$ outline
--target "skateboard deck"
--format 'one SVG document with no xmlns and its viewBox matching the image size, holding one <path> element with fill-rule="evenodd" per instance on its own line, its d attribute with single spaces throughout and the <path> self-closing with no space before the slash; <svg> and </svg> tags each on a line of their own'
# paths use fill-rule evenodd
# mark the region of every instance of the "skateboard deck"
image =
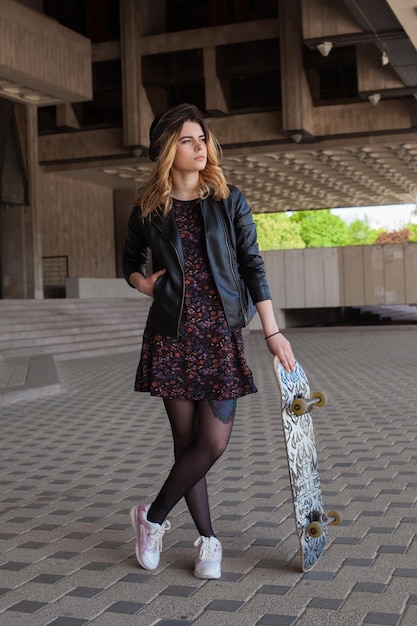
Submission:
<svg viewBox="0 0 417 626">
<path fill-rule="evenodd" d="M 302 571 L 307 572 L 315 566 L 325 550 L 328 533 L 328 524 L 340 524 L 340 516 L 336 511 L 326 515 L 323 506 L 317 454 L 315 443 L 311 410 L 314 403 L 322 407 L 326 401 L 324 394 L 316 393 L 310 400 L 310 386 L 306 375 L 300 364 L 296 361 L 295 372 L 286 372 L 277 356 L 274 359 L 274 370 L 280 392 L 282 421 L 292 495 L 296 529 L 300 545 Z"/>
</svg>

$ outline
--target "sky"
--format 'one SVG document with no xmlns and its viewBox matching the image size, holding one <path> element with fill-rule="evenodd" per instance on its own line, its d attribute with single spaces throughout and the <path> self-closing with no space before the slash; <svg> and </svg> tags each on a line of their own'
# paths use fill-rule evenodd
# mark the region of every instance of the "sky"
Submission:
<svg viewBox="0 0 417 626">
<path fill-rule="evenodd" d="M 331 212 L 339 216 L 345 221 L 349 223 L 357 219 L 363 219 L 366 215 L 372 228 L 384 227 L 390 230 L 399 230 L 407 223 L 417 223 L 417 216 L 412 216 L 413 212 L 416 208 L 416 204 L 408 204 L 404 205 L 393 205 L 366 207 L 342 208 L 332 209 Z"/>
</svg>

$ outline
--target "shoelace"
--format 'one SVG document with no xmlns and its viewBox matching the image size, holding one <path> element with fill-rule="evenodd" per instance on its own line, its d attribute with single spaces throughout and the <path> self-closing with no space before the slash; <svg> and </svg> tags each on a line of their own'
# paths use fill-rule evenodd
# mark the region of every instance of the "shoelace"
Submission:
<svg viewBox="0 0 417 626">
<path fill-rule="evenodd" d="M 214 541 L 210 541 L 210 539 L 205 537 L 200 537 L 194 542 L 194 546 L 200 546 L 199 558 L 200 560 L 213 559 L 219 547 L 219 543 Z"/>
<path fill-rule="evenodd" d="M 154 530 L 150 530 L 148 534 L 149 542 L 149 549 L 153 550 L 157 549 L 160 553 L 162 550 L 162 539 L 165 533 L 171 529 L 171 524 L 167 519 L 161 526 L 160 528 Z"/>
</svg>

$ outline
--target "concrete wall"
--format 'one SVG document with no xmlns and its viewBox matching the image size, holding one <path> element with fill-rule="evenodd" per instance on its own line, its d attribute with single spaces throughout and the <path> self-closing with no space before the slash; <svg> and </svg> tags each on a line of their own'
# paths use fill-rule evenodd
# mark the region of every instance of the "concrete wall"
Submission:
<svg viewBox="0 0 417 626">
<path fill-rule="evenodd" d="M 69 264 L 69 277 L 86 276 L 90 277 L 111 278 L 116 276 L 116 268 L 114 230 L 113 190 L 100 186 L 50 174 L 40 176 L 39 222 L 41 233 L 42 257 L 67 256 Z"/>
<path fill-rule="evenodd" d="M 417 243 L 370 246 L 357 246 L 338 248 L 267 251 L 263 253 L 275 308 L 279 323 L 283 328 L 308 323 L 323 323 L 333 321 L 336 308 L 391 304 L 417 304 Z M 260 328 L 259 321 L 256 317 L 250 329 Z"/>
<path fill-rule="evenodd" d="M 148 297 L 129 286 L 125 280 L 120 278 L 68 278 L 66 282 L 66 298 L 90 298 L 115 298 L 138 297 L 144 299 L 149 305 L 152 301 Z"/>
<path fill-rule="evenodd" d="M 391 304 L 417 304 L 417 243 L 388 245 L 314 249 L 268 251 L 263 253 L 266 269 L 278 322 L 281 328 L 309 324 L 326 323 L 336 320 L 336 310 L 345 307 Z M 67 297 L 77 298 L 135 296 L 136 292 L 128 287 L 123 279 L 76 278 L 67 281 Z M 249 328 L 254 331 L 260 329 L 259 319 L 256 315 Z"/>
</svg>

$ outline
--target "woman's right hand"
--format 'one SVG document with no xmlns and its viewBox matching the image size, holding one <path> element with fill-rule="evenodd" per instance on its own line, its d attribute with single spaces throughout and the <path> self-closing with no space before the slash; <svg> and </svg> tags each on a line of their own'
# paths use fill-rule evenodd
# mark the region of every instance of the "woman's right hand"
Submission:
<svg viewBox="0 0 417 626">
<path fill-rule="evenodd" d="M 156 272 L 145 278 L 143 275 L 137 272 L 133 273 L 129 278 L 129 282 L 139 291 L 152 298 L 154 297 L 154 287 L 156 282 L 160 276 L 166 273 L 166 269 L 163 269 Z"/>
</svg>

